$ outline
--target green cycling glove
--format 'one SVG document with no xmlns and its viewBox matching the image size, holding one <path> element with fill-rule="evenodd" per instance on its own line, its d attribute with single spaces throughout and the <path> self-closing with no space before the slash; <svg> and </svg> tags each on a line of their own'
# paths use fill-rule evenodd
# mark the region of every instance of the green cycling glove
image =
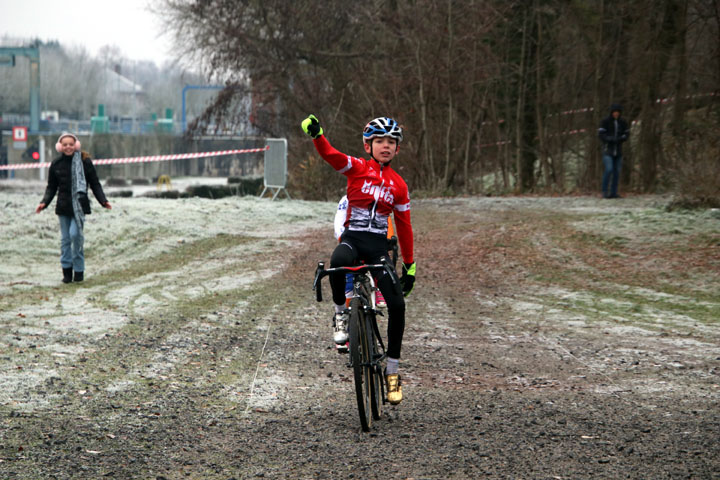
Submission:
<svg viewBox="0 0 720 480">
<path fill-rule="evenodd" d="M 317 138 L 323 134 L 323 130 L 320 125 L 319 121 L 315 116 L 311 114 L 306 119 L 302 121 L 301 126 L 304 132 L 314 139 Z"/>
<path fill-rule="evenodd" d="M 406 298 L 410 294 L 414 287 L 415 280 L 416 264 L 414 261 L 412 264 L 403 263 L 402 269 L 403 275 L 400 280 L 401 282 L 403 294 Z"/>
</svg>

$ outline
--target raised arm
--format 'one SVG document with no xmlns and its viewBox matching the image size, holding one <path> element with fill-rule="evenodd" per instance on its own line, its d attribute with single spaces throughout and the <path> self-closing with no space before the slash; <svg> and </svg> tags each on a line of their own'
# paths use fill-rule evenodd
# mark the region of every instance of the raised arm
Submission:
<svg viewBox="0 0 720 480">
<path fill-rule="evenodd" d="M 343 153 L 335 149 L 323 135 L 323 130 L 318 120 L 314 115 L 310 115 L 301 124 L 305 133 L 312 137 L 316 149 L 323 159 L 333 167 L 337 171 L 346 175 L 352 170 L 353 166 L 364 166 L 363 161 Z"/>
</svg>

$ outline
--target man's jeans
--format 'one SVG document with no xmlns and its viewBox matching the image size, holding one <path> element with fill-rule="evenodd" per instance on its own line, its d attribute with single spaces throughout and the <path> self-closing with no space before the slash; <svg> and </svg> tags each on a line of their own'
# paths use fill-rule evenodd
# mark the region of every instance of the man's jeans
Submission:
<svg viewBox="0 0 720 480">
<path fill-rule="evenodd" d="M 64 268 L 71 268 L 76 272 L 84 272 L 84 251 L 83 249 L 84 239 L 82 231 L 78 228 L 74 217 L 58 215 L 61 232 L 61 266 Z"/>
<path fill-rule="evenodd" d="M 614 156 L 605 153 L 602 158 L 603 159 L 604 171 L 602 182 L 602 187 L 603 197 L 608 198 L 614 198 L 618 196 L 618 184 L 622 162 L 622 155 Z"/>
</svg>

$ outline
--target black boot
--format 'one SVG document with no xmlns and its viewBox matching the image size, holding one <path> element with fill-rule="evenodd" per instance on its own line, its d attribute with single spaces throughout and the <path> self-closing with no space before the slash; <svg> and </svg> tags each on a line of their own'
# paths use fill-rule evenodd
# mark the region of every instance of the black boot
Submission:
<svg viewBox="0 0 720 480">
<path fill-rule="evenodd" d="M 84 272 L 80 271 L 82 272 L 75 272 L 74 275 L 74 282 L 83 282 Z"/>
<path fill-rule="evenodd" d="M 71 283 L 72 281 L 72 276 L 73 272 L 72 268 L 62 268 L 63 273 L 63 277 L 62 282 L 65 283 Z"/>
</svg>

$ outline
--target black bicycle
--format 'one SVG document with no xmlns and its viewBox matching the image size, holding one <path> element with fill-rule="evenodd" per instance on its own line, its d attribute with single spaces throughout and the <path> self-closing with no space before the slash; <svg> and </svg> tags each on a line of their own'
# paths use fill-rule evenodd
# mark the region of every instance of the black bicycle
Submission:
<svg viewBox="0 0 720 480">
<path fill-rule="evenodd" d="M 377 288 L 372 273 L 383 271 L 390 275 L 394 283 L 398 281 L 391 263 L 384 256 L 379 264 L 325 269 L 325 263 L 319 262 L 317 267 L 313 287 L 318 302 L 322 301 L 321 278 L 336 273 L 353 275 L 353 290 L 349 307 L 350 313 L 348 327 L 350 361 L 348 365 L 353 368 L 355 389 L 360 420 L 363 431 L 369 431 L 372 421 L 381 418 L 382 406 L 386 401 L 384 379 L 384 362 L 386 358 L 385 347 L 377 323 L 377 315 L 383 315 L 377 310 L 376 299 Z"/>
</svg>

